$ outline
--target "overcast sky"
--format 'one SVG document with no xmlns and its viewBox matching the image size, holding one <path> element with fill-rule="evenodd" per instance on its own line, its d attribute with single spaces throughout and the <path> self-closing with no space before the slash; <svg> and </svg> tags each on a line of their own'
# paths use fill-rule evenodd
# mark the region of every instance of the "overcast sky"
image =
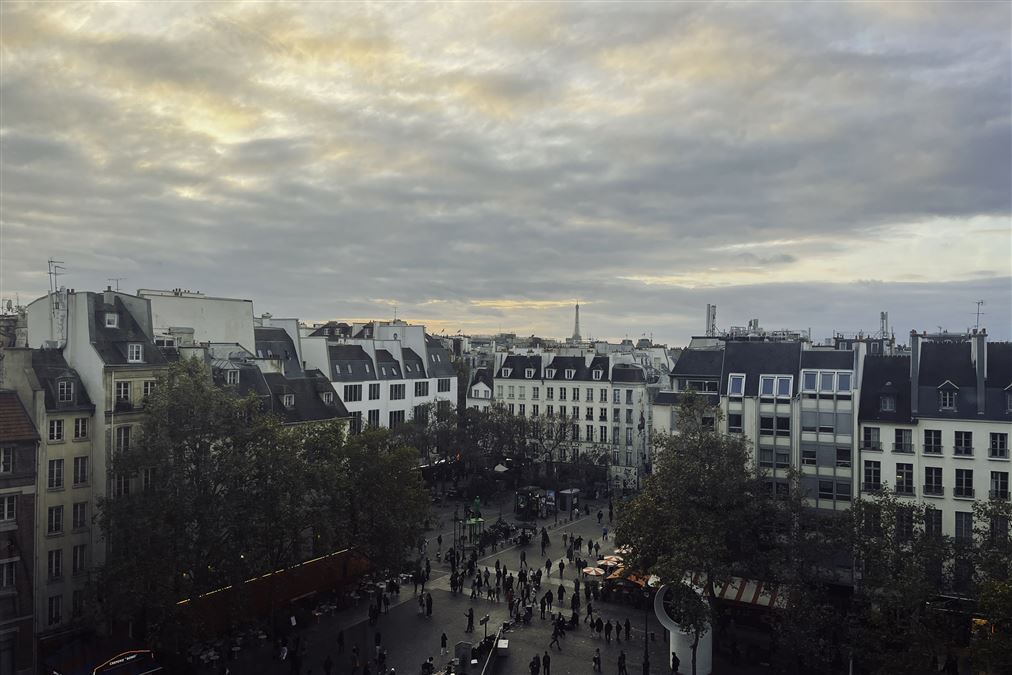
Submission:
<svg viewBox="0 0 1012 675">
<path fill-rule="evenodd" d="M 897 333 L 973 326 L 976 300 L 985 300 L 983 323 L 998 339 L 1010 339 L 1012 297 L 1010 3 L 753 4 L 405 4 L 43 3 L 2 5 L 2 295 L 27 301 L 47 291 L 46 258 L 65 260 L 64 285 L 100 291 L 111 277 L 124 277 L 122 289 L 181 287 L 254 300 L 256 311 L 308 320 L 390 318 L 394 314 L 448 333 L 497 331 L 562 336 L 572 332 L 573 302 L 580 301 L 584 337 L 648 336 L 677 345 L 703 330 L 706 302 L 718 304 L 718 327 L 742 325 L 755 316 L 768 328 L 812 328 L 815 337 L 878 327 L 878 311 L 888 310 Z"/>
</svg>

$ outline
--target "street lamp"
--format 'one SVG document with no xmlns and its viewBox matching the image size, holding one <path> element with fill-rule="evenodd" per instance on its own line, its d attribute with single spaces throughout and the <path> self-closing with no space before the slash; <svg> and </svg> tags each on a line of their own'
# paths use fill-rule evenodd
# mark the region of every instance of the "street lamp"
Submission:
<svg viewBox="0 0 1012 675">
<path fill-rule="evenodd" d="M 644 666 L 643 675 L 649 675 L 648 634 L 648 622 L 650 606 L 650 593 L 649 586 L 645 585 L 643 590 L 645 606 L 644 621 L 644 651 L 643 660 Z"/>
</svg>

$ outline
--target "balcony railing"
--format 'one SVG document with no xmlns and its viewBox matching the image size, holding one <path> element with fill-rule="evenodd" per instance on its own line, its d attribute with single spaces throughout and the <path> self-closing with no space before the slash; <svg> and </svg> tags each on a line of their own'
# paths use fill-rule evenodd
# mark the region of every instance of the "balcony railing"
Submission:
<svg viewBox="0 0 1012 675">
<path fill-rule="evenodd" d="M 990 492 L 990 498 L 993 500 L 997 500 L 1008 501 L 1010 497 L 1010 494 L 1008 490 L 996 490 L 992 489 Z"/>
<path fill-rule="evenodd" d="M 1009 459 L 1009 453 L 1008 448 L 995 448 L 993 447 L 989 449 L 989 458 L 996 459 Z"/>
<path fill-rule="evenodd" d="M 972 488 L 958 487 L 958 486 L 954 488 L 953 493 L 955 497 L 960 498 L 966 498 L 973 499 L 975 496 L 975 490 Z"/>
<path fill-rule="evenodd" d="M 913 485 L 897 484 L 895 490 L 898 495 L 909 496 L 915 496 L 915 489 Z"/>
<path fill-rule="evenodd" d="M 936 496 L 943 496 L 945 491 L 943 485 L 937 485 L 927 484 L 923 486 L 923 492 L 925 495 Z"/>
<path fill-rule="evenodd" d="M 862 482 L 862 491 L 867 492 L 872 492 L 876 491 L 881 490 L 882 486 L 881 482 Z"/>
<path fill-rule="evenodd" d="M 880 441 L 875 441 L 863 440 L 861 446 L 863 450 L 867 450 L 882 451 L 882 445 Z"/>
<path fill-rule="evenodd" d="M 923 452 L 926 454 L 942 454 L 943 450 L 943 446 L 939 444 L 925 444 L 923 447 Z"/>
<path fill-rule="evenodd" d="M 958 457 L 960 456 L 967 457 L 972 457 L 973 453 L 973 446 L 958 446 L 954 446 L 954 455 Z"/>
<path fill-rule="evenodd" d="M 910 442 L 893 442 L 893 452 L 900 453 L 913 453 L 913 444 Z"/>
</svg>

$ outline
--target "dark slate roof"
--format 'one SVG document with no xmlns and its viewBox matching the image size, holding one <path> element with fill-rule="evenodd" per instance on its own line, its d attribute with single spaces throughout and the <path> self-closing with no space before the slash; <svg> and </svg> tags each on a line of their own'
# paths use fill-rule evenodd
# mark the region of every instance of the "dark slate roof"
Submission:
<svg viewBox="0 0 1012 675">
<path fill-rule="evenodd" d="M 333 381 L 356 382 L 377 379 L 375 364 L 370 356 L 359 344 L 337 344 L 328 346 L 328 354 L 331 372 L 329 374 Z M 336 371 L 336 366 L 340 366 L 340 372 Z"/>
<path fill-rule="evenodd" d="M 601 377 L 604 381 L 608 380 L 609 372 L 610 358 L 607 356 L 595 356 L 592 360 L 589 368 L 592 378 L 594 370 L 601 370 Z"/>
<path fill-rule="evenodd" d="M 948 380 L 960 388 L 976 388 L 976 374 L 971 357 L 971 342 L 937 342 L 923 341 L 921 345 L 921 354 L 918 370 L 918 385 L 924 387 L 937 387 Z"/>
<path fill-rule="evenodd" d="M 232 387 L 239 396 L 243 397 L 253 394 L 266 399 L 270 394 L 270 390 L 262 373 L 255 363 L 238 361 L 217 360 L 212 363 L 212 378 L 216 385 L 223 387 Z M 239 370 L 239 380 L 237 385 L 226 385 L 226 371 L 231 369 Z"/>
<path fill-rule="evenodd" d="M 411 348 L 402 347 L 402 358 L 404 366 L 406 379 L 422 379 L 426 378 L 425 368 L 423 359 L 415 352 Z"/>
<path fill-rule="evenodd" d="M 630 364 L 617 364 L 612 370 L 612 381 L 618 383 L 637 383 L 646 381 L 645 373 L 642 367 Z"/>
<path fill-rule="evenodd" d="M 32 350 L 32 368 L 38 380 L 44 391 L 46 409 L 51 412 L 60 411 L 84 411 L 93 412 L 95 408 L 77 372 L 67 364 L 61 350 L 49 349 Z M 74 384 L 74 399 L 70 402 L 58 402 L 58 380 L 71 380 Z"/>
<path fill-rule="evenodd" d="M 900 423 L 911 423 L 911 412 L 910 359 L 909 355 L 867 355 L 864 360 L 859 417 L 860 422 L 877 421 Z M 892 395 L 896 397 L 896 410 L 891 412 L 880 411 L 880 397 L 885 394 Z"/>
<path fill-rule="evenodd" d="M 491 371 L 486 368 L 477 368 L 474 373 L 469 384 L 469 388 L 481 383 L 489 387 L 489 389 L 493 389 L 493 381 Z"/>
<path fill-rule="evenodd" d="M 39 441 L 39 436 L 27 412 L 15 391 L 0 390 L 0 438 L 7 442 L 30 441 Z"/>
<path fill-rule="evenodd" d="M 657 405 L 679 406 L 686 394 L 685 392 L 659 391 L 655 397 L 653 403 Z M 703 397 L 707 404 L 716 406 L 719 402 L 719 395 L 715 392 L 691 392 L 698 397 Z"/>
<path fill-rule="evenodd" d="M 720 349 L 705 350 L 701 349 L 684 349 L 679 356 L 672 371 L 673 376 L 691 376 L 720 377 L 724 356 L 724 350 Z"/>
<path fill-rule="evenodd" d="M 510 354 L 505 359 L 496 376 L 497 378 L 504 379 L 520 380 L 531 379 L 542 379 L 541 357 L 537 355 L 532 355 Z M 527 369 L 533 369 L 534 371 L 532 378 L 527 378 L 525 374 Z M 512 369 L 509 376 L 504 375 L 504 369 Z"/>
<path fill-rule="evenodd" d="M 378 379 L 402 379 L 400 363 L 390 352 L 384 349 L 375 349 L 377 372 Z"/>
<path fill-rule="evenodd" d="M 817 350 L 802 350 L 801 355 L 801 369 L 819 369 L 854 370 L 854 352 L 850 350 L 841 350 L 819 349 Z"/>
<path fill-rule="evenodd" d="M 746 374 L 745 389 L 745 396 L 758 396 L 759 381 L 760 375 L 793 375 L 795 379 L 795 392 L 797 388 L 801 354 L 801 342 L 728 342 L 725 347 L 721 380 L 719 391 L 726 392 L 729 373 L 737 373 Z"/>
<path fill-rule="evenodd" d="M 290 378 L 278 373 L 264 373 L 263 377 L 269 389 L 268 409 L 281 417 L 284 422 L 289 424 L 349 417 L 349 413 L 326 377 L 318 370 L 307 370 L 304 376 Z M 295 406 L 287 409 L 283 404 L 283 395 L 291 393 L 295 395 Z M 326 392 L 332 393 L 332 404 L 324 404 L 321 395 Z"/>
<path fill-rule="evenodd" d="M 254 327 L 255 347 L 258 357 L 280 359 L 283 364 L 283 369 L 286 376 L 294 377 L 302 374 L 302 368 L 294 342 L 289 334 L 283 328 L 273 327 Z"/>
<path fill-rule="evenodd" d="M 1012 342 L 993 342 L 987 344 L 987 386 L 991 388 L 1004 389 L 1012 384 Z"/>
<path fill-rule="evenodd" d="M 575 371 L 573 381 L 586 380 L 593 381 L 590 369 L 587 366 L 584 358 L 577 356 L 555 356 L 546 368 L 552 368 L 556 369 L 554 380 L 566 381 L 565 374 L 566 369 L 570 369 Z M 546 379 L 549 379 L 546 372 Z"/>
<path fill-rule="evenodd" d="M 330 321 L 312 331 L 309 335 L 313 337 L 326 336 L 337 336 L 350 337 L 351 327 L 347 323 L 341 322 Z"/>
<path fill-rule="evenodd" d="M 103 294 L 89 294 L 88 299 L 91 309 L 90 324 L 90 333 L 92 344 L 106 365 L 133 365 L 147 367 L 165 365 L 167 362 L 164 355 L 143 330 L 139 323 L 119 297 L 115 297 L 112 305 L 105 304 Z M 128 346 L 131 342 L 142 344 L 144 364 L 128 364 Z M 105 314 L 115 312 L 118 316 L 118 328 L 105 327 Z"/>
<path fill-rule="evenodd" d="M 429 378 L 451 378 L 456 377 L 456 372 L 449 352 L 438 339 L 426 334 L 425 338 L 427 355 L 425 359 Z"/>
</svg>

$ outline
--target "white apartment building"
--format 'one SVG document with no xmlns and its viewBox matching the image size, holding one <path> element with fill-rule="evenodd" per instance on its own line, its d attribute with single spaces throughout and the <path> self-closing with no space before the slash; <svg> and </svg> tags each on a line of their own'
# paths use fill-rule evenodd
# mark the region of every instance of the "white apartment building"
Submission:
<svg viewBox="0 0 1012 675">
<path fill-rule="evenodd" d="M 1012 343 L 988 343 L 985 331 L 967 334 L 910 334 L 910 355 L 866 357 L 860 409 L 860 441 L 861 491 L 866 494 L 886 486 L 908 501 L 920 501 L 931 507 L 929 527 L 958 539 L 972 536 L 974 500 L 1009 499 L 1009 475 L 1012 468 L 1009 451 L 1009 436 L 1012 431 Z"/>
<path fill-rule="evenodd" d="M 494 383 L 491 372 L 486 368 L 476 368 L 471 378 L 465 401 L 466 407 L 470 409 L 486 410 L 493 404 L 493 397 Z"/>
<path fill-rule="evenodd" d="M 426 334 L 424 326 L 408 324 L 402 321 L 374 321 L 362 324 L 330 323 L 302 328 L 300 338 L 302 358 L 307 367 L 318 369 L 327 375 L 352 419 L 351 430 L 356 433 L 366 425 L 391 428 L 414 418 L 422 406 L 433 403 L 455 407 L 457 399 L 457 377 L 449 352 L 438 339 Z"/>
</svg>

